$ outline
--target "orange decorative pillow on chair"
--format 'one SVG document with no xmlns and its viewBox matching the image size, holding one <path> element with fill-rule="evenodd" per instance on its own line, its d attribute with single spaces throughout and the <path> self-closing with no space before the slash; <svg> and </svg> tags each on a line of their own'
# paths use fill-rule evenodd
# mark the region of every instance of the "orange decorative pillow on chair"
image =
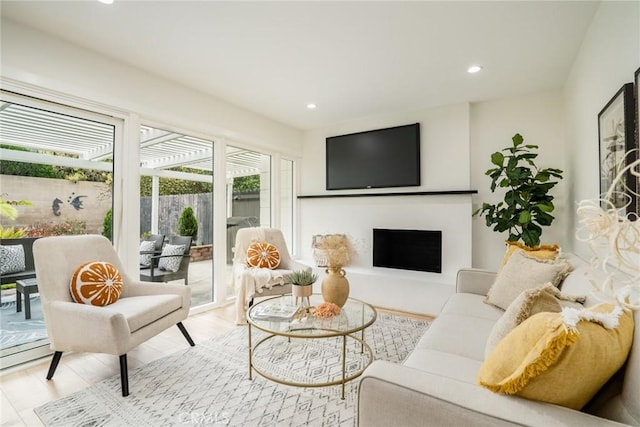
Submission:
<svg viewBox="0 0 640 427">
<path fill-rule="evenodd" d="M 75 302 L 89 305 L 100 306 L 105 306 L 113 303 L 117 301 L 122 291 L 123 283 L 121 274 L 114 265 L 108 262 L 98 261 L 93 261 L 82 264 L 75 270 L 70 283 L 70 288 L 72 297 Z"/>
<path fill-rule="evenodd" d="M 255 242 L 250 245 L 247 251 L 247 262 L 249 266 L 253 267 L 274 269 L 278 267 L 280 263 L 280 255 L 278 249 L 273 245 L 263 241 Z"/>
</svg>

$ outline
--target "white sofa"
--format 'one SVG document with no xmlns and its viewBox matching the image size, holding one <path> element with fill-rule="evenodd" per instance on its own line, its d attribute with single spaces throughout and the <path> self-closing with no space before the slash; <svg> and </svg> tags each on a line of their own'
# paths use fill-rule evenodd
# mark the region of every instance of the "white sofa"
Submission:
<svg viewBox="0 0 640 427">
<path fill-rule="evenodd" d="M 495 273 L 476 269 L 465 269 L 458 273 L 455 293 L 445 304 L 440 314 L 403 364 L 375 361 L 365 370 L 359 385 L 358 408 L 358 421 L 360 426 L 475 426 L 525 425 L 536 426 L 602 426 L 627 424 L 640 426 L 640 335 L 640 312 L 635 312 L 634 344 L 617 386 L 606 385 L 589 405 L 591 414 L 546 403 L 493 393 L 477 384 L 476 377 L 485 356 L 485 344 L 494 324 L 504 312 L 483 302 L 484 297 L 495 280 Z M 585 278 L 586 264 L 576 257 L 569 257 L 575 268 L 560 287 L 564 294 L 587 295 L 591 287 Z M 599 302 L 589 295 L 584 306 Z"/>
</svg>

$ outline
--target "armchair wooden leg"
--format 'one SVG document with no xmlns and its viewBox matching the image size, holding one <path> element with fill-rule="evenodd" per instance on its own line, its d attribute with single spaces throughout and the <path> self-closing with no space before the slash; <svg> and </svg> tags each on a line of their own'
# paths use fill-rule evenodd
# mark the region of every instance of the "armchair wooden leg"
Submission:
<svg viewBox="0 0 640 427">
<path fill-rule="evenodd" d="M 47 380 L 51 380 L 54 374 L 60 360 L 63 352 L 59 351 L 55 351 L 46 377 Z"/>
<path fill-rule="evenodd" d="M 128 355 L 124 354 L 119 356 L 120 364 L 120 372 L 121 380 L 122 396 L 125 397 L 129 395 L 128 373 L 127 362 L 127 356 Z"/>
<path fill-rule="evenodd" d="M 195 344 L 190 336 L 188 332 L 184 326 L 180 321 L 179 323 L 178 321 L 177 326 L 190 345 L 191 346 L 195 346 Z"/>
</svg>

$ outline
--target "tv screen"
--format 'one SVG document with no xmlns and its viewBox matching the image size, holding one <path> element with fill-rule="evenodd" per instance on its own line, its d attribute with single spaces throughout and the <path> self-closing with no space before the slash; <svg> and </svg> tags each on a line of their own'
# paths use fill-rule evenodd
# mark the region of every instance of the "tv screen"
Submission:
<svg viewBox="0 0 640 427">
<path fill-rule="evenodd" d="M 391 187 L 420 186 L 420 127 L 418 123 L 408 125 L 330 137 L 326 138 L 326 190 L 380 188 Z"/>
</svg>

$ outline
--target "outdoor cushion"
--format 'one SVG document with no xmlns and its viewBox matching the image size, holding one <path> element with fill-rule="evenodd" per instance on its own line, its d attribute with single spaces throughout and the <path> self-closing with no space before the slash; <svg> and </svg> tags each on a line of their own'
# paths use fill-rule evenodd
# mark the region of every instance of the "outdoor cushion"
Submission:
<svg viewBox="0 0 640 427">
<path fill-rule="evenodd" d="M 185 250 L 185 245 L 176 245 L 166 244 L 162 251 L 161 256 L 159 261 L 158 266 L 161 270 L 176 272 L 179 270 Z M 180 255 L 178 256 L 166 256 L 168 255 Z"/>
<path fill-rule="evenodd" d="M 22 272 L 26 269 L 25 262 L 25 255 L 23 245 L 2 245 L 0 248 L 0 275 Z"/>
<path fill-rule="evenodd" d="M 140 257 L 140 262 L 139 260 L 141 266 L 147 267 L 151 266 L 151 262 L 152 252 L 155 248 L 155 242 L 151 241 L 141 241 L 139 251 L 141 252 Z M 151 252 L 149 253 L 143 253 L 145 252 Z"/>
</svg>

